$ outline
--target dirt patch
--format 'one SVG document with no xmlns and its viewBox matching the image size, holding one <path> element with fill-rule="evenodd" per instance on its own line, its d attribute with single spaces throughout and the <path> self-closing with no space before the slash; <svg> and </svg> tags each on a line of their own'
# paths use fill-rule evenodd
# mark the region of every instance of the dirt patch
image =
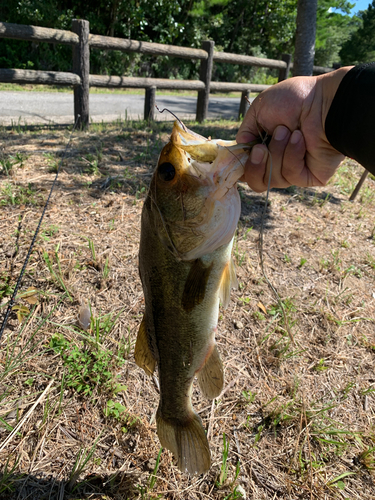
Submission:
<svg viewBox="0 0 375 500">
<path fill-rule="evenodd" d="M 168 451 L 160 452 L 154 417 L 159 398 L 157 379 L 148 377 L 134 364 L 134 346 L 145 303 L 138 274 L 138 252 L 141 206 L 159 153 L 171 130 L 171 123 L 117 122 L 111 126 L 94 124 L 89 133 L 75 133 L 25 275 L 21 293 L 30 287 L 38 290 L 36 305 L 21 297 L 7 327 L 0 348 L 0 498 L 103 498 L 235 499 L 244 494 L 253 499 L 355 498 L 372 499 L 375 495 L 374 479 L 375 247 L 375 182 L 368 178 L 355 204 L 347 201 L 363 169 L 348 159 L 326 188 L 273 190 L 266 217 L 265 256 L 267 274 L 282 299 L 294 342 L 289 339 L 282 311 L 264 279 L 259 265 L 258 242 L 264 199 L 241 183 L 242 212 L 233 249 L 240 289 L 232 292 L 230 306 L 220 314 L 217 341 L 225 367 L 225 390 L 215 402 L 204 399 L 195 385 L 192 402 L 207 429 L 213 464 L 208 474 L 195 478 L 178 472 Z M 0 287 L 1 312 L 13 289 L 70 132 L 66 130 L 17 128 L 1 131 L 0 196 Z M 239 124 L 217 123 L 189 126 L 201 135 L 232 139 Z M 77 317 L 83 321 L 89 304 L 93 318 L 87 332 L 78 327 Z M 27 316 L 27 308 L 33 312 L 20 325 L 18 317 Z"/>
</svg>

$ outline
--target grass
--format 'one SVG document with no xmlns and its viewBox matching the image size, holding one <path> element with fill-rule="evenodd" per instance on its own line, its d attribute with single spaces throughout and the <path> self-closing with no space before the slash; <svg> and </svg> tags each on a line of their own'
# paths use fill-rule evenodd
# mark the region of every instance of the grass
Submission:
<svg viewBox="0 0 375 500">
<path fill-rule="evenodd" d="M 37 191 L 30 183 L 26 186 L 18 186 L 11 182 L 4 182 L 0 187 L 0 206 L 32 205 L 40 205 L 43 200 L 43 198 Z"/>
<path fill-rule="evenodd" d="M 76 133 L 40 233 L 0 347 L 0 495 L 12 499 L 43 498 L 155 499 L 208 498 L 215 500 L 250 498 L 257 500 L 301 498 L 372 500 L 375 458 L 373 365 L 375 361 L 374 304 L 375 278 L 374 199 L 375 185 L 371 178 L 365 182 L 363 201 L 348 203 L 348 195 L 359 176 L 360 168 L 348 160 L 326 188 L 273 191 L 264 237 L 266 271 L 280 295 L 296 345 L 287 336 L 283 311 L 266 284 L 259 267 L 258 246 L 260 216 L 265 199 L 241 184 L 243 209 L 233 250 L 240 289 L 232 291 L 229 307 L 221 311 L 216 339 L 225 369 L 224 391 L 214 403 L 203 398 L 195 383 L 192 401 L 206 428 L 212 456 L 212 467 L 206 475 L 191 478 L 176 469 L 171 453 L 161 449 L 154 420 L 160 394 L 156 378 L 148 377 L 134 364 L 134 345 L 145 307 L 138 272 L 138 251 L 142 203 L 161 148 L 170 133 L 171 123 L 150 124 L 123 120 L 112 124 L 94 124 L 88 132 Z M 4 312 L 41 212 L 40 200 L 54 178 L 53 171 L 69 131 L 26 128 L 15 123 L 13 130 L 0 131 L 9 168 L 0 165 L 1 232 L 0 251 L 0 311 Z M 202 135 L 232 139 L 239 124 L 220 121 L 202 125 L 192 122 L 187 125 Z"/>
</svg>

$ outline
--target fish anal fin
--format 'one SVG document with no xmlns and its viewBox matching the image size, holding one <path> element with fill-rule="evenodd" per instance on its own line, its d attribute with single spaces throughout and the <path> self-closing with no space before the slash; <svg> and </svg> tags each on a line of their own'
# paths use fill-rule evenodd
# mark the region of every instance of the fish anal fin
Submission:
<svg viewBox="0 0 375 500">
<path fill-rule="evenodd" d="M 219 396 L 223 388 L 224 380 L 224 372 L 222 362 L 216 345 L 215 343 L 212 351 L 202 368 L 197 375 L 199 385 L 203 393 L 207 398 L 212 399 Z"/>
<path fill-rule="evenodd" d="M 185 311 L 189 312 L 193 310 L 195 306 L 199 304 L 204 300 L 207 284 L 213 265 L 205 266 L 200 259 L 196 259 L 192 265 L 185 284 L 182 299 L 182 306 Z"/>
<path fill-rule="evenodd" d="M 232 257 L 225 266 L 223 271 L 220 283 L 219 296 L 222 304 L 225 309 L 228 305 L 230 300 L 230 292 L 231 288 L 238 288 L 238 283 L 236 275 L 235 267 Z"/>
<path fill-rule="evenodd" d="M 211 463 L 211 459 L 208 441 L 200 417 L 194 412 L 182 421 L 175 419 L 164 419 L 159 408 L 156 419 L 158 436 L 162 446 L 172 452 L 177 461 L 177 467 L 183 472 L 187 471 L 191 474 L 201 474 L 209 470 Z"/>
<path fill-rule="evenodd" d="M 148 344 L 146 328 L 145 317 L 143 317 L 138 333 L 136 341 L 134 356 L 136 364 L 145 371 L 147 375 L 151 376 L 155 369 L 156 362 L 154 357 L 150 349 Z"/>
</svg>

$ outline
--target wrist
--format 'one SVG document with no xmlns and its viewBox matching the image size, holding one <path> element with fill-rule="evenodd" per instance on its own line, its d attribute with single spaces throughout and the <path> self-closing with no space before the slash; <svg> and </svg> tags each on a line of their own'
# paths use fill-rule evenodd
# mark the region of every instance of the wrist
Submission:
<svg viewBox="0 0 375 500">
<path fill-rule="evenodd" d="M 345 75 L 354 67 L 352 66 L 347 66 L 334 71 L 317 77 L 317 86 L 320 87 L 320 91 L 322 102 L 322 125 L 324 131 L 326 118 L 338 88 Z"/>
</svg>

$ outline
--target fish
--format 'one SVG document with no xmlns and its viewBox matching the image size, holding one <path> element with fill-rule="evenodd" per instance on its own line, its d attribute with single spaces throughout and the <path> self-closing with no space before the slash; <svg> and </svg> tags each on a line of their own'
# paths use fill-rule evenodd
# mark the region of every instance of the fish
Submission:
<svg viewBox="0 0 375 500">
<path fill-rule="evenodd" d="M 244 175 L 244 165 L 253 144 L 238 144 L 234 141 L 208 139 L 186 128 L 182 122 L 175 120 L 170 140 L 161 151 L 142 210 L 139 255 L 139 270 L 145 301 L 145 312 L 138 331 L 134 355 L 136 364 L 150 377 L 158 366 L 160 400 L 156 415 L 157 432 L 161 445 L 172 452 L 180 470 L 199 475 L 209 470 L 211 463 L 210 449 L 201 418 L 193 409 L 191 399 L 193 383 L 196 376 L 203 396 L 213 400 L 222 392 L 224 381 L 224 369 L 215 340 L 220 301 L 224 307 L 228 306 L 231 287 L 237 287 L 236 273 L 231 254 L 234 235 L 240 215 L 241 203 L 236 183 Z"/>
</svg>

